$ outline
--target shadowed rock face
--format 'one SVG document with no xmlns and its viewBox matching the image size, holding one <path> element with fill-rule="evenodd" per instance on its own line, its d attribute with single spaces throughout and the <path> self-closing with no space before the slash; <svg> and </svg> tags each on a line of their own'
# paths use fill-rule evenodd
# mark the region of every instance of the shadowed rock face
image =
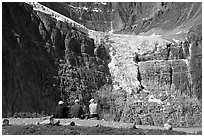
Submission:
<svg viewBox="0 0 204 137">
<path fill-rule="evenodd" d="M 3 116 L 5 116 L 9 113 L 14 114 L 12 113 L 21 111 L 30 112 L 40 112 L 43 110 L 49 113 L 54 110 L 55 103 L 59 98 L 59 93 L 57 88 L 58 82 L 54 77 L 57 73 L 56 69 L 57 67 L 54 61 L 55 57 L 49 54 L 46 50 L 45 46 L 45 42 L 39 32 L 38 27 L 40 23 L 39 17 L 36 16 L 36 13 L 32 12 L 32 7 L 24 3 L 3 3 L 2 10 L 2 24 L 3 28 L 2 43 L 2 81 L 2 108 Z"/>
<path fill-rule="evenodd" d="M 72 101 L 74 99 L 78 97 L 84 102 L 88 102 L 92 95 L 91 91 L 94 92 L 106 83 L 109 73 L 106 61 L 108 57 L 108 55 L 103 45 L 95 45 L 93 39 L 89 38 L 84 34 L 74 28 L 70 27 L 68 23 L 57 20 L 42 12 L 33 10 L 31 6 L 25 3 L 3 3 L 3 35 L 2 39 L 3 47 L 2 45 L 3 55 L 2 61 L 3 67 L 2 75 L 3 84 L 2 94 L 3 110 L 3 117 L 12 115 L 16 112 L 39 112 L 43 111 L 50 114 L 54 112 L 56 104 L 60 99 Z M 94 49 L 98 50 L 97 51 L 95 56 Z"/>
</svg>

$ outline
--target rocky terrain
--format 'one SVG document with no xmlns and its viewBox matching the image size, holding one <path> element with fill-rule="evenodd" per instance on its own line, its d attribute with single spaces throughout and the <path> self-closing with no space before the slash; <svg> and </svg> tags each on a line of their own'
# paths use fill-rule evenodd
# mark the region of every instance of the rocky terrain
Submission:
<svg viewBox="0 0 204 137">
<path fill-rule="evenodd" d="M 40 125 L 28 125 L 20 126 L 16 125 L 16 126 L 7 127 L 3 127 L 3 135 L 188 135 L 184 132 L 170 131 L 154 130 L 150 130 L 146 129 L 146 130 L 141 129 L 137 129 L 131 130 L 133 129 L 128 129 L 122 128 L 122 129 L 107 127 L 92 127 L 74 126 L 76 127 L 68 126 L 60 126 Z M 194 134 L 189 134 L 192 135 L 196 135 Z M 199 134 L 197 135 L 202 135 L 200 134 Z"/>
<path fill-rule="evenodd" d="M 135 134 L 138 135 L 198 135 L 202 134 L 202 128 L 198 127 L 190 128 L 173 128 L 173 130 L 172 131 L 164 130 L 163 127 L 155 126 L 136 125 L 135 129 L 134 123 L 130 123 L 116 122 L 101 120 L 85 120 L 87 119 L 82 120 L 74 118 L 70 119 L 55 119 L 55 121 L 60 121 L 60 125 L 54 125 L 48 124 L 38 125 L 35 123 L 42 122 L 44 118 L 45 120 L 46 118 L 47 117 L 43 117 L 39 118 L 19 118 L 17 119 L 9 118 L 9 125 L 4 125 L 3 128 L 3 135 L 23 135 L 21 134 L 31 135 L 35 134 L 42 135 L 59 135 L 63 134 L 63 135 L 67 134 L 92 135 L 111 134 L 116 135 L 120 135 L 124 134 L 131 135 Z"/>
<path fill-rule="evenodd" d="M 187 127 L 202 126 L 202 17 L 201 13 L 202 9 L 201 3 L 119 3 L 42 3 L 40 7 L 24 3 L 2 3 L 2 10 L 2 82 L 2 111 L 3 117 L 9 117 L 20 112 L 31 112 L 44 113 L 48 115 L 52 114 L 57 103 L 61 99 L 66 101 L 67 105 L 71 106 L 74 99 L 79 98 L 83 104 L 87 105 L 90 98 L 94 97 L 100 105 L 101 111 L 100 118 L 110 121 L 117 121 L 129 123 L 142 123 L 142 125 L 152 125 L 161 126 L 170 118 L 174 127 Z"/>
</svg>

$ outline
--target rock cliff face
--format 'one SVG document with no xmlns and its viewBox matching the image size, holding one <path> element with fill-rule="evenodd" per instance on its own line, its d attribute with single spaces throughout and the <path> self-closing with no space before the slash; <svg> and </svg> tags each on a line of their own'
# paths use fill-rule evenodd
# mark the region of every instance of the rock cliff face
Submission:
<svg viewBox="0 0 204 137">
<path fill-rule="evenodd" d="M 42 23 L 37 15 L 32 11 L 32 7 L 24 3 L 3 3 L 2 6 L 2 30 L 3 33 L 2 38 L 2 82 L 2 108 L 3 116 L 9 115 L 9 113 L 13 114 L 13 113 L 21 111 L 29 112 L 36 112 L 40 113 L 43 109 L 47 113 L 53 111 L 53 107 L 55 103 L 59 98 L 59 94 L 57 86 L 59 82 L 54 77 L 57 73 L 57 66 L 54 61 L 56 52 L 50 45 L 46 48 L 45 46 L 45 42 L 39 32 L 38 28 Z M 44 28 L 45 39 L 47 33 Z"/>
<path fill-rule="evenodd" d="M 200 18 L 201 8 L 198 3 L 155 3 L 143 3 L 137 7 L 135 12 L 140 11 L 137 17 L 142 20 L 138 20 L 136 18 L 133 24 L 138 23 L 132 31 L 128 26 L 129 22 L 128 21 L 132 19 L 128 18 L 131 13 L 127 14 L 126 13 L 131 11 L 131 7 L 135 7 L 133 3 L 115 3 L 115 7 L 118 12 L 114 11 L 115 15 L 113 19 L 118 18 L 114 24 L 115 33 L 127 33 L 136 32 L 139 36 L 127 35 L 121 35 L 101 34 L 97 35 L 93 33 L 93 37 L 97 40 L 108 38 L 109 39 L 104 42 L 109 44 L 110 50 L 111 62 L 109 63 L 109 67 L 113 82 L 113 91 L 112 89 L 113 99 L 112 114 L 117 113 L 113 116 L 115 120 L 130 122 L 138 122 L 138 115 L 148 115 L 142 119 L 142 124 L 150 124 L 149 117 L 152 117 L 154 124 L 160 125 L 168 119 L 172 119 L 173 126 L 190 126 L 201 125 L 201 107 L 202 97 L 201 70 L 202 66 L 200 61 L 201 59 L 201 47 L 202 43 L 201 32 L 202 27 Z M 186 10 L 191 6 L 190 10 Z M 177 8 L 180 4 L 180 9 Z"/>
<path fill-rule="evenodd" d="M 40 11 L 33 11 L 32 6 L 25 3 L 3 3 L 3 57 L 2 61 L 3 65 L 3 87 L 2 91 L 3 101 L 3 116 L 12 115 L 16 112 L 38 112 L 45 111 L 45 113 L 53 113 L 56 105 L 60 99 L 72 101 L 76 98 L 80 98 L 83 102 L 87 102 L 91 98 L 95 91 L 108 82 L 109 72 L 107 65 L 107 61 L 109 57 L 103 45 L 95 45 L 93 39 L 89 38 L 83 33 L 79 31 L 75 28 L 71 27 L 69 23 L 61 21 L 51 17 L 51 16 Z M 85 89 L 87 93 L 84 93 Z"/>
<path fill-rule="evenodd" d="M 200 69 L 202 64 L 194 62 L 201 59 L 201 50 L 196 52 L 195 51 L 196 49 L 200 49 L 201 43 L 201 34 L 198 28 L 202 26 L 198 26 L 189 31 L 187 39 L 184 41 L 176 44 L 164 39 L 161 35 L 147 36 L 121 35 L 113 34 L 99 33 L 98 35 L 94 33 L 89 34 L 96 39 L 105 43 L 109 48 L 109 53 L 111 58 L 111 62 L 108 65 L 111 75 L 113 87 L 111 95 L 112 96 L 111 115 L 115 121 L 132 122 L 140 123 L 139 116 L 143 117 L 142 124 L 150 124 L 161 125 L 166 122 L 167 119 L 172 119 L 172 124 L 175 126 L 192 126 L 201 125 L 201 97 L 202 91 L 200 88 L 202 87 L 201 80 L 201 70 L 199 70 L 195 73 L 194 69 Z M 191 89 L 196 85 L 198 90 L 200 91 Z M 196 68 L 192 66 L 195 64 L 200 66 Z M 196 78 L 193 81 L 192 77 Z M 193 47 L 197 45 L 197 48 Z"/>
<path fill-rule="evenodd" d="M 62 99 L 69 102 L 70 106 L 75 98 L 79 98 L 87 106 L 89 98 L 93 97 L 97 99 L 100 105 L 102 111 L 100 115 L 105 119 L 126 122 L 133 122 L 152 125 L 161 125 L 171 118 L 173 126 L 200 126 L 202 122 L 202 35 L 201 8 L 201 3 L 41 3 L 44 5 L 74 20 L 92 30 L 88 30 L 84 33 L 69 23 L 40 10 L 33 11 L 32 7 L 24 3 L 3 3 L 3 53 L 3 57 L 2 61 L 3 65 L 3 117 L 8 114 L 22 111 L 31 112 L 41 112 L 43 109 L 47 113 L 52 113 L 58 100 Z M 128 34 L 139 34 L 137 35 L 126 35 Z M 121 34 L 111 34 L 116 32 Z M 101 31 L 110 32 L 105 33 Z"/>
</svg>

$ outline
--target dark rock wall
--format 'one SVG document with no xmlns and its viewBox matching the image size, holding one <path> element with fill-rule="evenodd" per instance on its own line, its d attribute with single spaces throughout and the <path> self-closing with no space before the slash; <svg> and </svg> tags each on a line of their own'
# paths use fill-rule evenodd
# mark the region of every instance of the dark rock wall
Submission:
<svg viewBox="0 0 204 137">
<path fill-rule="evenodd" d="M 44 13 L 37 11 L 33 11 L 31 6 L 25 3 L 3 3 L 3 14 L 2 21 L 3 19 L 2 52 L 3 53 L 2 64 L 3 68 L 2 75 L 3 86 L 2 91 L 2 105 L 3 117 L 12 115 L 16 112 L 39 112 L 44 111 L 49 114 L 53 113 L 56 105 L 60 99 L 72 101 L 77 98 L 80 98 L 83 102 L 87 102 L 92 97 L 94 92 L 108 82 L 109 73 L 106 60 L 109 58 L 105 48 L 103 45 L 95 45 L 93 40 L 75 28 L 70 27 L 70 24 L 57 20 Z"/>
<path fill-rule="evenodd" d="M 3 116 L 9 115 L 19 111 L 28 112 L 36 112 L 40 113 L 43 109 L 46 113 L 50 113 L 53 111 L 56 102 L 59 98 L 59 92 L 57 87 L 58 81 L 54 77 L 57 73 L 57 67 L 54 61 L 54 57 L 46 51 L 45 42 L 39 32 L 38 27 L 40 23 L 39 17 L 32 11 L 32 7 L 24 3 L 3 3 L 2 6 L 2 33 L 2 87 L 2 110 Z"/>
</svg>

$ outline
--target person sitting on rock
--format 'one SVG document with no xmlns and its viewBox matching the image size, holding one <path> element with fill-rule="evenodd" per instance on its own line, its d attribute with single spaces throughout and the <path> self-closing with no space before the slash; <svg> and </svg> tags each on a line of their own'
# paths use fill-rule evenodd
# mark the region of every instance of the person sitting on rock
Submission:
<svg viewBox="0 0 204 137">
<path fill-rule="evenodd" d="M 63 101 L 59 101 L 58 103 L 58 107 L 57 105 L 55 112 L 53 116 L 53 118 L 68 118 L 68 107 L 66 106 L 65 105 Z"/>
<path fill-rule="evenodd" d="M 84 118 L 83 115 L 83 109 L 81 105 L 79 104 L 79 100 L 77 99 L 76 98 L 75 103 L 71 108 L 71 113 L 73 118 L 78 118 L 83 119 Z"/>
<path fill-rule="evenodd" d="M 92 99 L 88 102 L 90 102 L 89 108 L 89 112 L 90 114 L 89 118 L 97 118 L 95 119 L 99 120 L 99 113 L 98 115 L 99 111 L 98 104 L 96 103 L 94 99 Z"/>
</svg>

